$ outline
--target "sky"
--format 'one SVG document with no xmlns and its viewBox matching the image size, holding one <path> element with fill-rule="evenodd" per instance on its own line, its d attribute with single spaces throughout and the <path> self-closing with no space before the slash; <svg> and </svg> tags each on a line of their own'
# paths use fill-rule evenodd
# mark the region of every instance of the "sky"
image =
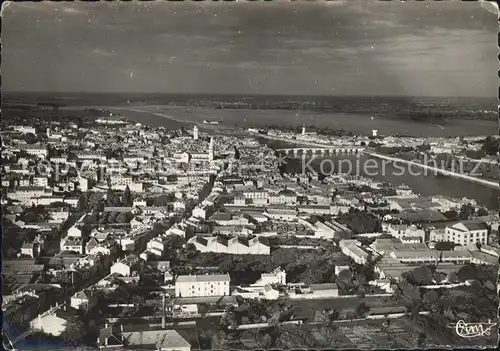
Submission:
<svg viewBox="0 0 500 351">
<path fill-rule="evenodd" d="M 297 2 L 281 0 L 271 2 L 187 2 L 177 3 L 157 1 L 148 3 L 86 2 L 11 3 L 3 8 L 2 53 L 2 81 L 4 91 L 202 93 L 313 95 L 384 95 L 496 97 L 498 85 L 497 36 L 498 18 L 475 2 L 449 1 L 402 2 L 363 1 Z"/>
</svg>

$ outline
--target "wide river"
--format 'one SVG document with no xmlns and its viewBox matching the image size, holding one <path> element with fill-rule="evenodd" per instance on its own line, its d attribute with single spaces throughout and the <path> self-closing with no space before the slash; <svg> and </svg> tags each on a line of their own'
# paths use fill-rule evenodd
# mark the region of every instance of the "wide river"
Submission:
<svg viewBox="0 0 500 351">
<path fill-rule="evenodd" d="M 128 119 L 145 124 L 175 128 L 180 126 L 198 124 L 201 129 L 211 129 L 216 132 L 244 134 L 243 128 L 254 127 L 262 127 L 266 125 L 286 125 L 311 124 L 319 127 L 324 126 L 342 128 L 353 133 L 370 134 L 372 129 L 378 129 L 381 134 L 403 134 L 415 136 L 447 136 L 488 135 L 497 128 L 497 123 L 486 121 L 456 120 L 444 122 L 439 126 L 431 124 L 377 117 L 373 119 L 366 116 L 319 114 L 308 113 L 290 117 L 291 111 L 223 110 L 192 108 L 178 108 L 150 106 L 136 106 L 138 107 L 111 108 Z M 415 175 L 416 170 L 403 172 L 386 163 L 382 172 L 382 160 L 372 159 L 370 168 L 360 167 L 358 171 L 352 166 L 354 173 L 381 181 L 387 181 L 394 185 L 405 184 L 411 187 L 414 191 L 422 196 L 443 195 L 458 198 L 466 197 L 476 200 L 480 205 L 493 209 L 499 209 L 500 189 L 494 189 L 490 187 L 455 178 L 423 174 Z M 336 172 L 341 165 L 343 173 L 349 171 L 347 161 L 340 163 L 340 159 L 349 160 L 352 165 L 359 164 L 366 164 L 367 156 L 359 156 L 357 160 L 354 156 L 330 157 Z M 286 166 L 287 171 L 300 172 L 308 162 L 301 159 L 290 160 Z M 209 126 L 202 124 L 203 120 L 217 120 L 223 123 L 216 126 Z M 318 172 L 322 160 L 318 157 L 309 165 Z M 284 147 L 281 142 L 265 141 L 272 147 Z M 329 161 L 324 168 L 328 172 Z"/>
<path fill-rule="evenodd" d="M 319 128 L 326 127 L 333 129 L 340 129 L 360 135 L 371 135 L 373 129 L 378 130 L 379 135 L 405 135 L 419 137 L 449 137 L 487 135 L 498 129 L 498 122 L 494 120 L 483 120 L 449 119 L 436 122 L 419 122 L 388 116 L 374 116 L 359 114 L 325 113 L 308 111 L 276 110 L 223 109 L 174 107 L 149 105 L 142 106 L 123 106 L 124 110 L 120 111 L 124 116 L 133 118 L 138 112 L 131 109 L 139 110 L 171 117 L 175 120 L 190 124 L 199 124 L 206 120 L 221 122 L 220 126 L 229 127 L 246 128 L 253 127 L 262 128 L 269 125 L 284 127 L 300 127 L 304 124 L 313 125 Z M 126 113 L 125 109 L 129 109 Z"/>
</svg>

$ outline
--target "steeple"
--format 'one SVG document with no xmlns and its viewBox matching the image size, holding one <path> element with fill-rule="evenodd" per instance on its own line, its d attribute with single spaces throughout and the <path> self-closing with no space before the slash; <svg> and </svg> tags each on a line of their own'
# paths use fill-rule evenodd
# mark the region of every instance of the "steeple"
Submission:
<svg viewBox="0 0 500 351">
<path fill-rule="evenodd" d="M 208 152 L 209 156 L 209 160 L 211 163 L 214 159 L 214 140 L 212 136 L 210 139 L 209 149 Z"/>
<path fill-rule="evenodd" d="M 199 131 L 197 126 L 195 125 L 193 128 L 193 140 L 198 140 L 199 136 Z"/>
</svg>

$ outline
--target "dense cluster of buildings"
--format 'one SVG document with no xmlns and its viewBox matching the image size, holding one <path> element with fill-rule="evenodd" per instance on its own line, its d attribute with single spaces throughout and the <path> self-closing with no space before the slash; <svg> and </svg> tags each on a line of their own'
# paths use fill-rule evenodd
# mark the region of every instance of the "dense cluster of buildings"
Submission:
<svg viewBox="0 0 500 351">
<path fill-rule="evenodd" d="M 494 217 L 443 223 L 443 212 L 458 210 L 465 204 L 477 205 L 467 200 L 417 196 L 406 186 L 391 187 L 391 195 L 381 192 L 389 186 L 369 179 L 344 175 L 330 176 L 320 180 L 316 174 L 281 174 L 275 151 L 251 138 L 205 135 L 195 126 L 192 131 L 170 131 L 127 122 L 122 119 L 99 119 L 93 128 L 84 128 L 70 123 L 47 127 L 14 126 L 2 131 L 2 205 L 8 230 L 24 236 L 21 243 L 11 245 L 4 272 L 12 282 L 4 302 L 6 308 L 24 315 L 31 328 L 56 335 L 61 335 L 71 310 L 90 311 L 99 304 L 99 296 L 113 294 L 119 285 L 135 284 L 149 276 L 160 276 L 158 284 L 164 292 L 177 301 L 174 309 L 179 316 L 188 313 L 199 314 L 187 299 L 229 298 L 236 295 L 246 299 L 311 298 L 337 297 L 340 293 L 335 281 L 319 284 L 289 283 L 285 270 L 279 267 L 264 273 L 252 284 L 238 284 L 229 272 L 198 273 L 176 275 L 170 261 L 172 252 L 181 250 L 170 245 L 174 237 L 180 242 L 183 250 L 193 249 L 197 253 L 228 255 L 254 255 L 263 260 L 272 254 L 273 247 L 262 238 L 294 237 L 298 239 L 311 239 L 337 246 L 344 258 L 362 266 L 377 259 L 374 269 L 380 277 L 374 284 L 385 289 L 390 278 L 395 278 L 421 264 L 434 264 L 445 273 L 455 272 L 464 263 L 495 264 L 500 254 L 489 238 L 490 227 L 499 221 Z M 124 330 L 106 326 L 101 329 L 98 346 L 151 344 L 163 350 L 191 349 L 189 343 L 175 331 L 162 326 L 162 330 Z M 374 209 L 388 211 L 380 219 L 382 227 L 374 233 L 356 233 L 340 219 L 354 211 L 369 213 Z M 438 242 L 455 243 L 455 250 L 436 250 Z M 57 292 L 40 301 L 41 291 L 49 287 Z M 302 132 L 300 138 L 318 142 L 319 136 Z M 70 296 L 64 296 L 57 284 L 70 286 Z M 350 265 L 337 265 L 335 273 L 348 269 Z M 363 237 L 375 239 L 371 245 L 364 244 Z M 33 135 L 36 140 L 27 141 L 26 134 Z"/>
</svg>

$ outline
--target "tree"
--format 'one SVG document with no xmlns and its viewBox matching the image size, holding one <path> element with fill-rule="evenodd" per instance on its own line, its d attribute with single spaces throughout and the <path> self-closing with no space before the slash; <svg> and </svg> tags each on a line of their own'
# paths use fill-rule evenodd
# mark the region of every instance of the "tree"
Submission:
<svg viewBox="0 0 500 351">
<path fill-rule="evenodd" d="M 97 206 L 97 210 L 100 212 L 103 212 L 106 206 L 106 201 L 103 197 L 99 202 Z"/>
<path fill-rule="evenodd" d="M 137 295 L 133 295 L 132 298 L 132 304 L 134 304 L 134 309 L 136 312 L 140 310 L 145 304 L 145 300 L 144 297 Z"/>
<path fill-rule="evenodd" d="M 349 227 L 353 232 L 357 234 L 364 233 L 371 233 L 380 231 L 381 227 L 381 220 L 373 215 L 367 212 L 357 210 L 353 210 L 348 213 L 340 215 L 338 221 L 343 224 Z"/>
<path fill-rule="evenodd" d="M 405 275 L 407 280 L 410 284 L 417 285 L 428 285 L 432 283 L 433 279 L 433 272 L 430 268 L 430 267 L 425 265 L 420 267 L 419 267 L 409 272 L 405 272 L 404 275 Z"/>
<path fill-rule="evenodd" d="M 425 333 L 421 332 L 420 332 L 417 339 L 417 347 L 423 349 L 425 347 L 426 341 L 427 338 Z"/>
<path fill-rule="evenodd" d="M 127 185 L 124 192 L 123 199 L 123 203 L 125 206 L 132 207 L 133 203 L 132 196 L 129 186 Z"/>
<path fill-rule="evenodd" d="M 219 323 L 219 324 L 224 330 L 229 329 L 236 329 L 238 325 L 238 319 L 234 311 L 234 308 L 229 308 L 221 317 Z"/>
<path fill-rule="evenodd" d="M 483 150 L 489 155 L 496 155 L 498 152 L 500 144 L 500 140 L 496 137 L 488 136 L 484 141 L 482 146 L 482 150 Z"/>
<path fill-rule="evenodd" d="M 459 280 L 463 282 L 467 280 L 475 279 L 476 278 L 475 265 L 473 264 L 466 264 L 460 268 L 457 273 Z"/>
<path fill-rule="evenodd" d="M 99 210 L 100 205 L 100 201 L 103 199 L 102 193 L 95 192 L 97 193 L 93 193 L 87 196 L 87 205 L 89 210 Z"/>
<path fill-rule="evenodd" d="M 484 208 L 479 208 L 477 211 L 476 215 L 481 217 L 482 216 L 486 216 L 488 215 L 488 211 Z"/>
<path fill-rule="evenodd" d="M 117 218 L 117 216 L 121 213 L 116 212 L 113 212 L 109 213 L 109 214 L 107 218 L 107 223 L 115 223 Z"/>
<path fill-rule="evenodd" d="M 334 309 L 324 309 L 322 310 L 317 310 L 315 316 L 315 321 L 321 322 L 322 324 L 331 326 L 335 325 L 334 321 L 338 319 L 340 314 L 338 310 Z"/>
<path fill-rule="evenodd" d="M 437 242 L 434 248 L 439 251 L 446 251 L 453 250 L 456 245 L 454 242 Z"/>
<path fill-rule="evenodd" d="M 459 217 L 459 219 L 465 220 L 469 219 L 474 215 L 475 211 L 475 209 L 473 205 L 469 203 L 468 203 L 461 206 L 458 217 Z"/>
<path fill-rule="evenodd" d="M 366 316 L 370 310 L 370 308 L 363 302 L 361 302 L 356 308 L 354 314 L 356 319 L 357 318 L 362 318 L 366 317 Z"/>
<path fill-rule="evenodd" d="M 265 331 L 261 331 L 255 334 L 255 340 L 259 346 L 260 347 L 264 349 L 268 349 L 272 347 L 275 341 L 271 333 Z"/>
<path fill-rule="evenodd" d="M 71 345 L 81 345 L 85 340 L 87 335 L 87 331 L 84 323 L 76 318 L 74 318 L 67 321 L 65 330 L 61 334 L 61 338 L 67 343 Z"/>
<path fill-rule="evenodd" d="M 340 295 L 341 294 L 352 294 L 356 292 L 357 288 L 356 280 L 354 274 L 350 269 L 346 269 L 346 270 L 341 271 L 337 276 L 336 282 L 338 286 Z"/>
<path fill-rule="evenodd" d="M 199 252 L 194 244 L 191 243 L 187 245 L 184 251 L 184 252 L 186 256 L 186 260 L 189 261 L 193 259 L 198 253 Z"/>
<path fill-rule="evenodd" d="M 24 140 L 28 143 L 26 144 L 35 144 L 37 141 L 38 140 L 36 135 L 32 133 L 28 133 L 24 136 Z"/>
<path fill-rule="evenodd" d="M 115 222 L 120 223 L 128 223 L 130 220 L 131 213 L 129 212 L 122 212 L 118 214 L 115 219 Z"/>
<path fill-rule="evenodd" d="M 114 192 L 111 188 L 108 188 L 107 195 L 107 200 L 106 200 L 108 208 L 109 207 L 119 207 L 121 206 L 121 202 L 119 198 Z"/>
<path fill-rule="evenodd" d="M 204 329 L 200 330 L 197 327 L 196 332 L 197 330 L 198 344 L 198 348 L 202 350 L 207 350 L 212 348 L 213 331 L 212 331 L 208 329 Z"/>
<path fill-rule="evenodd" d="M 213 334 L 211 342 L 211 349 L 216 350 L 228 350 L 230 349 L 227 334 L 223 331 L 221 330 L 214 334 Z"/>
<path fill-rule="evenodd" d="M 443 213 L 446 218 L 452 220 L 454 220 L 458 218 L 458 215 L 457 211 L 453 210 L 449 210 L 451 211 L 447 211 Z"/>
<path fill-rule="evenodd" d="M 452 272 L 448 274 L 447 280 L 451 283 L 457 283 L 459 282 L 459 278 L 457 273 L 456 272 Z"/>
<path fill-rule="evenodd" d="M 438 301 L 439 297 L 437 292 L 434 290 L 428 290 L 425 294 L 423 299 L 422 301 L 424 305 L 429 306 L 433 305 L 434 304 Z"/>
<path fill-rule="evenodd" d="M 403 275 L 401 280 L 395 285 L 396 291 L 396 296 L 398 296 L 404 299 L 408 302 L 412 303 L 413 302 L 419 302 L 421 299 L 420 292 L 419 288 L 409 283 L 405 278 Z"/>
<path fill-rule="evenodd" d="M 43 222 L 49 218 L 49 214 L 43 206 L 37 206 L 33 205 L 33 206 L 24 210 L 19 216 L 19 220 L 24 221 L 22 222 L 28 223 Z"/>
</svg>

